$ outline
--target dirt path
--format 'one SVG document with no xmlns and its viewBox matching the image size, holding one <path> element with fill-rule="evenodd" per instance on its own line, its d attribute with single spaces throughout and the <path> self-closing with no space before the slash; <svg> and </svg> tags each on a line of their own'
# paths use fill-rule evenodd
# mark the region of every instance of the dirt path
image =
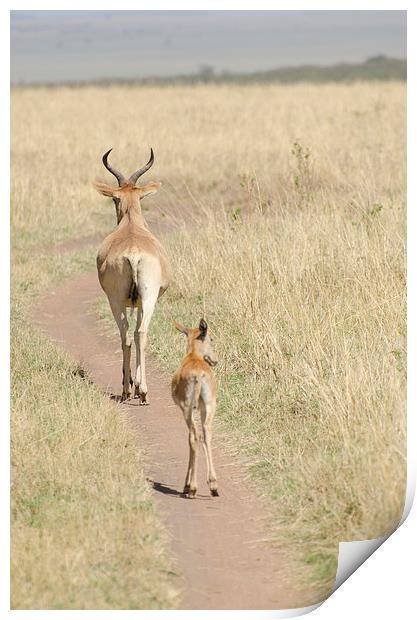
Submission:
<svg viewBox="0 0 417 620">
<path fill-rule="evenodd" d="M 217 447 L 220 440 L 214 432 L 214 456 L 219 482 L 220 498 L 210 498 L 205 480 L 205 464 L 201 458 L 199 464 L 199 486 L 197 498 L 192 500 L 180 496 L 186 469 L 188 447 L 186 429 L 181 413 L 172 403 L 169 388 L 169 378 L 160 371 L 154 361 L 149 360 L 148 383 L 151 406 L 141 407 L 133 400 L 119 406 L 125 410 L 147 455 L 148 469 L 147 474 L 154 484 L 156 504 L 161 517 L 172 537 L 172 548 L 181 576 L 179 586 L 183 592 L 182 605 L 184 609 L 282 609 L 298 606 L 294 594 L 283 582 L 284 557 L 265 540 L 268 536 L 264 509 L 257 498 L 246 485 L 244 470 Z M 101 292 L 98 283 L 96 273 L 92 272 L 69 281 L 42 300 L 37 311 L 37 322 L 46 334 L 59 343 L 87 368 L 96 384 L 110 393 L 120 394 L 121 382 L 121 354 L 116 325 L 114 340 L 100 332 L 94 306 Z"/>
</svg>

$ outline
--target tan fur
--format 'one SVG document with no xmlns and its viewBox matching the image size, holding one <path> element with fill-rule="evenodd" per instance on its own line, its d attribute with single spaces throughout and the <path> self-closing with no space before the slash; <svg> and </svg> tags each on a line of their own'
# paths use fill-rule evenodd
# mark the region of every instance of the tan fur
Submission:
<svg viewBox="0 0 417 620">
<path fill-rule="evenodd" d="M 203 434 L 203 444 L 205 452 L 207 465 L 207 482 L 212 495 L 217 497 L 218 493 L 217 479 L 213 463 L 211 446 L 212 432 L 212 422 L 215 414 L 216 404 L 216 385 L 212 368 L 217 362 L 215 355 L 212 348 L 207 326 L 202 318 L 199 328 L 185 328 L 174 321 L 174 325 L 178 330 L 187 335 L 188 342 L 187 353 L 178 369 L 173 376 L 171 385 L 173 400 L 180 407 L 189 430 L 189 460 L 183 493 L 190 497 L 194 497 L 197 490 L 197 451 L 198 447 L 197 416 L 200 416 Z"/>
<path fill-rule="evenodd" d="M 140 188 L 125 182 L 122 187 L 114 188 L 102 182 L 97 182 L 93 185 L 103 195 L 112 197 L 115 201 L 118 227 L 104 239 L 97 256 L 97 265 L 99 281 L 106 294 L 121 336 L 123 355 L 123 384 L 122 401 L 130 396 L 130 385 L 135 383 L 135 396 L 140 397 L 141 403 L 148 404 L 145 362 L 145 349 L 148 329 L 156 301 L 165 291 L 169 285 L 170 275 L 168 259 L 162 246 L 148 228 L 141 210 L 140 199 L 145 196 L 157 192 L 161 183 L 150 183 Z M 130 363 L 131 351 L 131 343 L 128 331 L 129 326 L 127 308 L 137 308 L 137 317 L 134 338 L 136 350 L 136 369 L 132 380 Z M 137 301 L 132 304 L 132 297 L 137 294 Z"/>
</svg>

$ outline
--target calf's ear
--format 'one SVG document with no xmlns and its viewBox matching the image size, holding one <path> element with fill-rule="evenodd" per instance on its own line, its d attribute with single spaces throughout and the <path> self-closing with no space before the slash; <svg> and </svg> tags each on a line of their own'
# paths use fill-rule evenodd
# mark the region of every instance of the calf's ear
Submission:
<svg viewBox="0 0 417 620">
<path fill-rule="evenodd" d="M 199 325 L 200 334 L 198 338 L 202 340 L 204 340 L 207 334 L 208 326 L 205 320 L 203 319 L 201 319 Z"/>
<path fill-rule="evenodd" d="M 189 331 L 188 329 L 177 322 L 178 321 L 173 320 L 172 322 L 174 326 L 175 326 L 177 330 L 185 334 L 186 335 L 188 335 Z"/>
</svg>

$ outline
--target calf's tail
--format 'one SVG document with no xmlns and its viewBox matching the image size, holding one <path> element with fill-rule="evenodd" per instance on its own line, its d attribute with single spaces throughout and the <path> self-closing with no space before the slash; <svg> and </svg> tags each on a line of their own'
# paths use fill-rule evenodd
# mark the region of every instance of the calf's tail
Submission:
<svg viewBox="0 0 417 620">
<path fill-rule="evenodd" d="M 201 390 L 201 377 L 196 375 L 195 375 L 193 379 L 193 385 L 192 400 L 191 404 L 192 410 L 192 415 L 196 414 L 198 411 L 198 406 Z"/>
</svg>

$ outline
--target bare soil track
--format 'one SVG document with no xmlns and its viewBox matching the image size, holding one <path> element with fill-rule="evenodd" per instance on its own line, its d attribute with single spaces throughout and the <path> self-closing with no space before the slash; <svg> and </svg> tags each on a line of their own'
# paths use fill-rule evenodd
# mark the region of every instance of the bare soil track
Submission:
<svg viewBox="0 0 417 620">
<path fill-rule="evenodd" d="M 177 585 L 182 593 L 182 609 L 283 609 L 298 606 L 294 592 L 284 580 L 286 566 L 285 555 L 270 544 L 265 508 L 247 484 L 243 467 L 222 452 L 219 446 L 220 436 L 214 432 L 214 458 L 218 476 L 220 497 L 211 498 L 205 480 L 205 462 L 199 461 L 199 487 L 196 499 L 187 499 L 181 495 L 188 457 L 188 445 L 186 427 L 180 411 L 172 403 L 169 386 L 169 377 L 159 370 L 154 360 L 150 360 L 148 374 L 150 406 L 139 406 L 138 400 L 131 400 L 118 406 L 127 413 L 127 417 L 147 455 L 147 474 L 155 491 L 155 500 L 161 518 L 171 535 L 171 547 L 177 563 L 179 575 Z M 95 271 L 72 279 L 40 301 L 36 314 L 38 324 L 48 336 L 59 343 L 86 368 L 96 384 L 111 395 L 121 393 L 121 354 L 116 325 L 114 340 L 103 334 L 93 308 L 101 292 Z"/>
</svg>

